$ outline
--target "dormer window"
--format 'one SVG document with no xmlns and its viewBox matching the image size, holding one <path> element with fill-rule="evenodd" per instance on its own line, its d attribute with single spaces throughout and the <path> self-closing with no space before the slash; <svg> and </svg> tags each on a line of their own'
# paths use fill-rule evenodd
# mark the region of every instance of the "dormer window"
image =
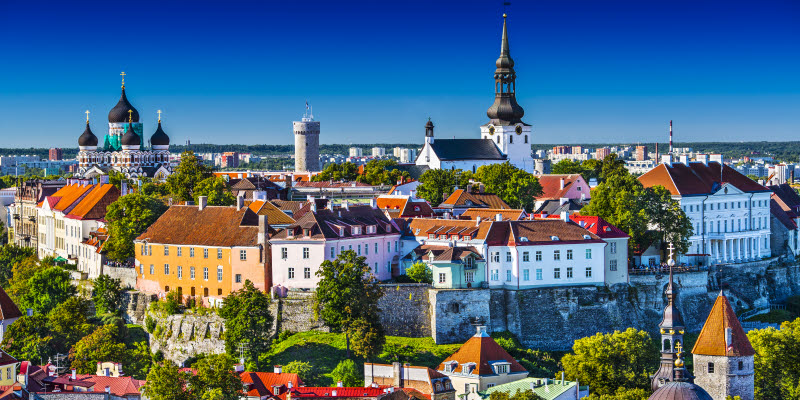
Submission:
<svg viewBox="0 0 800 400">
<path fill-rule="evenodd" d="M 415 235 L 419 235 L 420 231 L 420 230 L 418 227 L 415 231 Z"/>
<path fill-rule="evenodd" d="M 435 235 L 434 233 L 430 233 L 428 236 L 429 239 L 435 239 Z M 417 232 L 418 234 L 418 231 Z"/>
<path fill-rule="evenodd" d="M 376 233 L 376 226 L 374 225 L 371 225 L 367 226 L 367 232 L 368 234 L 372 234 Z"/>
<path fill-rule="evenodd" d="M 344 237 L 344 229 L 343 227 L 339 227 L 338 231 L 338 235 L 341 237 Z"/>
<path fill-rule="evenodd" d="M 510 370 L 510 363 L 506 362 L 502 362 L 500 363 L 496 363 L 492 366 L 496 374 L 508 374 Z"/>
<path fill-rule="evenodd" d="M 458 362 L 454 361 L 452 361 L 444 364 L 444 366 L 445 372 L 452 373 L 454 372 L 458 365 Z"/>
<path fill-rule="evenodd" d="M 305 237 L 309 237 L 310 235 L 310 229 L 304 228 L 303 231 L 303 236 Z"/>
<path fill-rule="evenodd" d="M 444 234 L 440 234 L 442 235 L 439 235 L 439 239 L 444 240 L 448 239 L 446 238 L 448 237 Z"/>
<path fill-rule="evenodd" d="M 551 236 L 551 241 L 558 241 L 560 240 L 558 236 Z"/>
<path fill-rule="evenodd" d="M 353 226 L 355 227 L 352 227 L 352 234 L 355 235 L 360 235 L 361 233 L 361 228 L 357 226 Z"/>
<path fill-rule="evenodd" d="M 420 212 L 421 210 L 422 209 L 418 206 L 414 206 L 414 211 L 416 212 Z"/>
<path fill-rule="evenodd" d="M 591 240 L 591 236 L 589 235 L 583 235 L 583 239 L 587 240 Z"/>
<path fill-rule="evenodd" d="M 287 228 L 287 238 L 293 238 L 294 236 L 294 228 Z"/>
</svg>

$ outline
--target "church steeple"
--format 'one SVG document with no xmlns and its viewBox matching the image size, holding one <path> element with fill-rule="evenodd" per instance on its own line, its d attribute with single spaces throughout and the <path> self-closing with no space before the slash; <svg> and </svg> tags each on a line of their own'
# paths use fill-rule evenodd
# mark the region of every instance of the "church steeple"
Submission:
<svg viewBox="0 0 800 400">
<path fill-rule="evenodd" d="M 524 115 L 524 110 L 517 102 L 515 96 L 515 83 L 516 75 L 514 69 L 514 62 L 510 55 L 510 51 L 507 30 L 506 17 L 505 13 L 504 16 L 500 55 L 496 62 L 496 69 L 494 74 L 495 86 L 495 99 L 494 104 L 487 110 L 487 116 L 491 119 L 490 123 L 494 125 L 506 126 L 521 123 L 521 119 Z"/>
<path fill-rule="evenodd" d="M 672 252 L 675 248 L 670 244 L 670 259 L 668 263 L 670 269 L 669 280 L 665 293 L 667 300 L 667 304 L 663 312 L 662 320 L 659 324 L 659 329 L 661 336 L 661 361 L 659 369 L 652 378 L 651 386 L 654 391 L 665 384 L 676 380 L 675 367 L 683 346 L 683 336 L 685 329 L 681 315 L 677 307 L 676 302 L 677 293 L 674 283 L 673 273 L 672 269 L 675 263 Z"/>
</svg>

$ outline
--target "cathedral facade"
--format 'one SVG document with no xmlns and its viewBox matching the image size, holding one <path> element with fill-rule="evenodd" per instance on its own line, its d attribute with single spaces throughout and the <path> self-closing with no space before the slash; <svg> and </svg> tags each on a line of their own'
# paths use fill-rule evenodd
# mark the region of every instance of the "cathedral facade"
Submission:
<svg viewBox="0 0 800 400">
<path fill-rule="evenodd" d="M 121 98 L 108 114 L 108 132 L 104 137 L 102 145 L 91 129 L 87 110 L 87 117 L 85 130 L 78 140 L 79 150 L 77 157 L 79 162 L 77 175 L 86 178 L 91 178 L 108 173 L 113 170 L 123 174 L 128 178 L 149 177 L 158 180 L 164 180 L 171 172 L 169 146 L 170 140 L 161 127 L 161 119 L 159 110 L 158 125 L 156 131 L 151 135 L 146 146 L 144 140 L 143 125 L 140 121 L 140 115 L 127 99 L 123 75 Z"/>
</svg>

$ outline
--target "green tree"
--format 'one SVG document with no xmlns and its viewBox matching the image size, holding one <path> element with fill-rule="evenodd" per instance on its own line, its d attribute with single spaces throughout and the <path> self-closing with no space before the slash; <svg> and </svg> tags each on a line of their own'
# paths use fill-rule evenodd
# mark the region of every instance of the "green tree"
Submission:
<svg viewBox="0 0 800 400">
<path fill-rule="evenodd" d="M 626 175 L 629 173 L 625 167 L 625 163 L 621 158 L 620 160 L 616 154 L 612 153 L 604 158 L 601 164 L 599 175 L 599 180 L 603 181 L 607 179 L 612 176 Z"/>
<path fill-rule="evenodd" d="M 222 177 L 213 177 L 213 176 L 197 183 L 193 193 L 195 202 L 199 204 L 199 196 L 207 196 L 208 205 L 217 206 L 230 206 L 236 204 L 236 199 L 230 191 L 228 190 L 226 182 Z"/>
<path fill-rule="evenodd" d="M 355 339 L 352 342 L 352 349 L 355 354 L 364 358 L 369 359 L 378 355 L 382 352 L 382 348 L 385 343 L 385 333 L 382 326 L 377 318 L 373 319 L 361 318 L 355 320 L 346 327 L 347 335 Z"/>
<path fill-rule="evenodd" d="M 197 374 L 189 378 L 191 388 L 197 399 L 202 400 L 239 400 L 242 393 L 243 388 L 240 376 L 233 369 L 233 362 L 232 358 L 224 354 L 210 355 L 197 362 L 194 367 L 197 371 Z"/>
<path fill-rule="evenodd" d="M 92 300 L 94 301 L 97 315 L 106 313 L 117 314 L 121 311 L 122 297 L 123 292 L 120 280 L 112 278 L 104 274 L 96 278 L 93 282 L 93 287 Z"/>
<path fill-rule="evenodd" d="M 303 383 L 307 383 L 312 381 L 315 377 L 314 369 L 312 365 L 308 362 L 295 360 L 290 362 L 282 367 L 282 371 L 286 373 L 293 373 L 297 374 L 299 378 Z"/>
<path fill-rule="evenodd" d="M 219 315 L 225 319 L 225 340 L 227 353 L 232 355 L 236 353 L 241 342 L 247 344 L 250 358 L 256 365 L 256 369 L 260 371 L 259 355 L 267 352 L 271 343 L 271 329 L 273 325 L 273 317 L 269 311 L 270 299 L 268 295 L 255 287 L 251 281 L 246 280 L 242 288 L 228 295 L 222 307 L 219 311 Z"/>
<path fill-rule="evenodd" d="M 141 341 L 135 342 L 128 348 L 129 358 L 130 361 L 125 365 L 125 372 L 136 379 L 146 379 L 153 363 L 152 354 L 149 346 L 146 341 Z"/>
<path fill-rule="evenodd" d="M 640 388 L 619 388 L 612 394 L 601 394 L 593 393 L 583 399 L 590 400 L 647 400 L 652 393 L 648 390 Z"/>
<path fill-rule="evenodd" d="M 346 359 L 339 362 L 338 364 L 331 373 L 332 379 L 336 382 L 342 382 L 344 387 L 359 387 L 363 386 L 363 374 L 358 368 L 353 360 L 349 359 Z"/>
<path fill-rule="evenodd" d="M 183 372 L 176 366 L 168 361 L 154 366 L 147 375 L 146 383 L 142 388 L 142 394 L 151 400 L 195 400 L 195 397 L 188 387 L 190 374 L 187 372 Z"/>
<path fill-rule="evenodd" d="M 523 170 L 519 169 L 507 162 L 499 164 L 484 165 L 478 168 L 474 178 L 484 184 L 487 191 L 497 195 L 510 206 L 517 209 L 523 208 L 530 212 L 535 204 L 535 197 L 542 193 L 542 188 L 535 176 Z"/>
<path fill-rule="evenodd" d="M 138 193 L 133 193 L 121 197 L 113 203 L 107 207 L 106 218 L 108 225 L 109 239 L 104 246 L 110 258 L 122 262 L 135 256 L 133 240 L 141 234 L 169 208 L 162 202 L 155 198 Z"/>
<path fill-rule="evenodd" d="M 409 267 L 406 271 L 406 275 L 411 279 L 419 283 L 432 283 L 433 278 L 431 269 L 423 262 L 418 262 Z"/>
<path fill-rule="evenodd" d="M 351 329 L 357 321 L 362 320 L 375 324 L 379 324 L 378 310 L 378 301 L 383 293 L 372 273 L 363 256 L 357 256 L 355 252 L 351 250 L 343 251 L 335 260 L 325 260 L 316 274 L 320 278 L 314 298 L 314 308 L 315 316 L 322 319 L 333 331 L 345 332 L 348 359 L 350 355 L 350 346 L 351 334 L 357 332 Z M 367 337 L 352 337 L 353 340 L 364 340 L 374 343 L 374 333 L 383 336 L 382 329 L 372 329 Z M 363 349 L 375 347 L 371 344 L 354 346 Z M 363 329 L 364 325 L 360 324 L 358 329 Z M 364 330 L 356 333 L 365 333 Z"/>
<path fill-rule="evenodd" d="M 398 164 L 397 161 L 388 159 L 383 159 L 379 160 L 370 160 L 364 167 L 364 173 L 358 176 L 357 181 L 366 183 L 372 185 L 395 185 L 401 177 L 406 178 L 410 178 L 409 173 L 396 168 Z"/>
<path fill-rule="evenodd" d="M 523 391 L 518 389 L 513 395 L 509 395 L 509 393 L 497 390 L 492 392 L 489 397 L 490 400 L 544 400 L 543 398 L 535 393 L 530 389 L 525 390 Z"/>
<path fill-rule="evenodd" d="M 107 325 L 96 328 L 94 332 L 78 341 L 69 352 L 69 358 L 72 368 L 77 370 L 78 373 L 85 374 L 89 374 L 96 371 L 96 366 L 98 362 L 112 362 L 127 363 L 129 355 L 125 344 L 120 342 L 118 328 L 113 325 Z"/>
<path fill-rule="evenodd" d="M 42 315 L 34 315 L 32 316 L 22 316 L 9 326 L 4 334 L 0 348 L 7 353 L 20 360 L 27 360 L 39 362 L 47 359 L 49 355 L 53 354 L 55 345 L 53 336 L 47 326 L 47 318 Z"/>
<path fill-rule="evenodd" d="M 36 256 L 36 252 L 35 248 L 22 247 L 12 244 L 6 244 L 0 248 L 0 287 L 7 287 L 8 281 L 12 276 L 12 271 L 14 266 L 26 259 L 31 258 Z"/>
<path fill-rule="evenodd" d="M 181 160 L 178 166 L 167 178 L 166 185 L 167 191 L 180 201 L 191 201 L 195 199 L 194 191 L 196 186 L 202 181 L 213 176 L 213 168 L 204 164 L 192 151 L 184 151 L 181 155 Z"/>
<path fill-rule="evenodd" d="M 618 388 L 641 389 L 649 388 L 649 376 L 658 364 L 657 348 L 647 332 L 629 328 L 625 331 L 603 334 L 598 332 L 596 335 L 579 339 L 574 342 L 572 354 L 566 354 L 561 360 L 567 379 L 576 380 L 591 387 L 594 393 L 601 395 L 610 395 L 615 393 Z"/>
<path fill-rule="evenodd" d="M 648 229 L 648 216 L 640 200 L 643 195 L 644 189 L 639 181 L 631 175 L 613 175 L 597 186 L 592 192 L 590 203 L 581 209 L 581 215 L 598 216 L 621 229 L 631 237 L 628 247 L 632 249 L 649 244 L 647 233 Z"/>
<path fill-rule="evenodd" d="M 584 174 L 585 172 L 582 162 L 568 159 L 564 159 L 556 163 L 551 166 L 551 174 Z M 585 180 L 587 178 L 584 176 Z"/>
<path fill-rule="evenodd" d="M 659 242 L 664 256 L 669 255 L 664 253 L 666 251 L 667 243 L 673 244 L 677 253 L 686 253 L 689 249 L 689 242 L 688 238 L 693 234 L 693 225 L 682 209 L 678 201 L 672 199 L 671 194 L 667 189 L 662 186 L 653 186 L 655 187 L 645 188 L 641 197 L 641 203 L 645 212 L 648 217 L 648 221 L 651 227 L 655 228 L 651 232 Z"/>
<path fill-rule="evenodd" d="M 312 181 L 320 182 L 323 181 L 354 181 L 359 177 L 358 172 L 359 168 L 356 164 L 349 162 L 339 164 L 333 163 L 326 166 L 319 174 L 312 177 Z"/>
<path fill-rule="evenodd" d="M 417 196 L 426 200 L 434 206 L 438 206 L 447 197 L 454 192 L 455 187 L 465 188 L 472 174 L 459 170 L 429 169 L 422 174 L 419 179 L 420 183 L 417 189 Z"/>
<path fill-rule="evenodd" d="M 756 352 L 755 356 L 754 373 L 755 399 L 760 400 L 783 399 L 800 399 L 800 318 L 790 322 L 784 322 L 779 329 L 771 328 L 759 330 L 753 330 L 747 333 L 748 338 Z"/>
<path fill-rule="evenodd" d="M 58 352 L 67 352 L 76 343 L 95 329 L 95 326 L 91 324 L 87 318 L 88 308 L 88 302 L 78 297 L 72 297 L 59 304 L 51 311 L 47 315 L 47 326 L 55 339 L 53 342 Z"/>
<path fill-rule="evenodd" d="M 12 275 L 8 282 L 8 286 L 5 288 L 7 293 L 16 304 L 22 306 L 22 298 L 27 295 L 28 289 L 28 282 L 36 273 L 45 269 L 49 266 L 33 257 L 23 259 L 12 267 Z"/>
<path fill-rule="evenodd" d="M 72 285 L 69 273 L 59 267 L 52 266 L 36 272 L 27 282 L 27 291 L 21 296 L 21 303 L 24 308 L 29 308 L 33 309 L 35 313 L 46 314 L 59 304 L 74 296 L 77 292 L 76 287 Z"/>
</svg>

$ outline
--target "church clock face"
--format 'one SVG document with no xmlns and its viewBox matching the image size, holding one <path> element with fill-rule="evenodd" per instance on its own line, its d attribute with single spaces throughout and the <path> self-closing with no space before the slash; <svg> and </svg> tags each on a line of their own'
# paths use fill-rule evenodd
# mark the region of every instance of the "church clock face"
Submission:
<svg viewBox="0 0 800 400">
<path fill-rule="evenodd" d="M 519 124 L 517 127 L 516 125 L 515 131 L 517 135 L 520 135 L 522 132 L 522 128 Z"/>
<path fill-rule="evenodd" d="M 495 127 L 493 126 L 489 126 L 488 130 L 490 135 L 493 135 L 495 132 Z"/>
</svg>

